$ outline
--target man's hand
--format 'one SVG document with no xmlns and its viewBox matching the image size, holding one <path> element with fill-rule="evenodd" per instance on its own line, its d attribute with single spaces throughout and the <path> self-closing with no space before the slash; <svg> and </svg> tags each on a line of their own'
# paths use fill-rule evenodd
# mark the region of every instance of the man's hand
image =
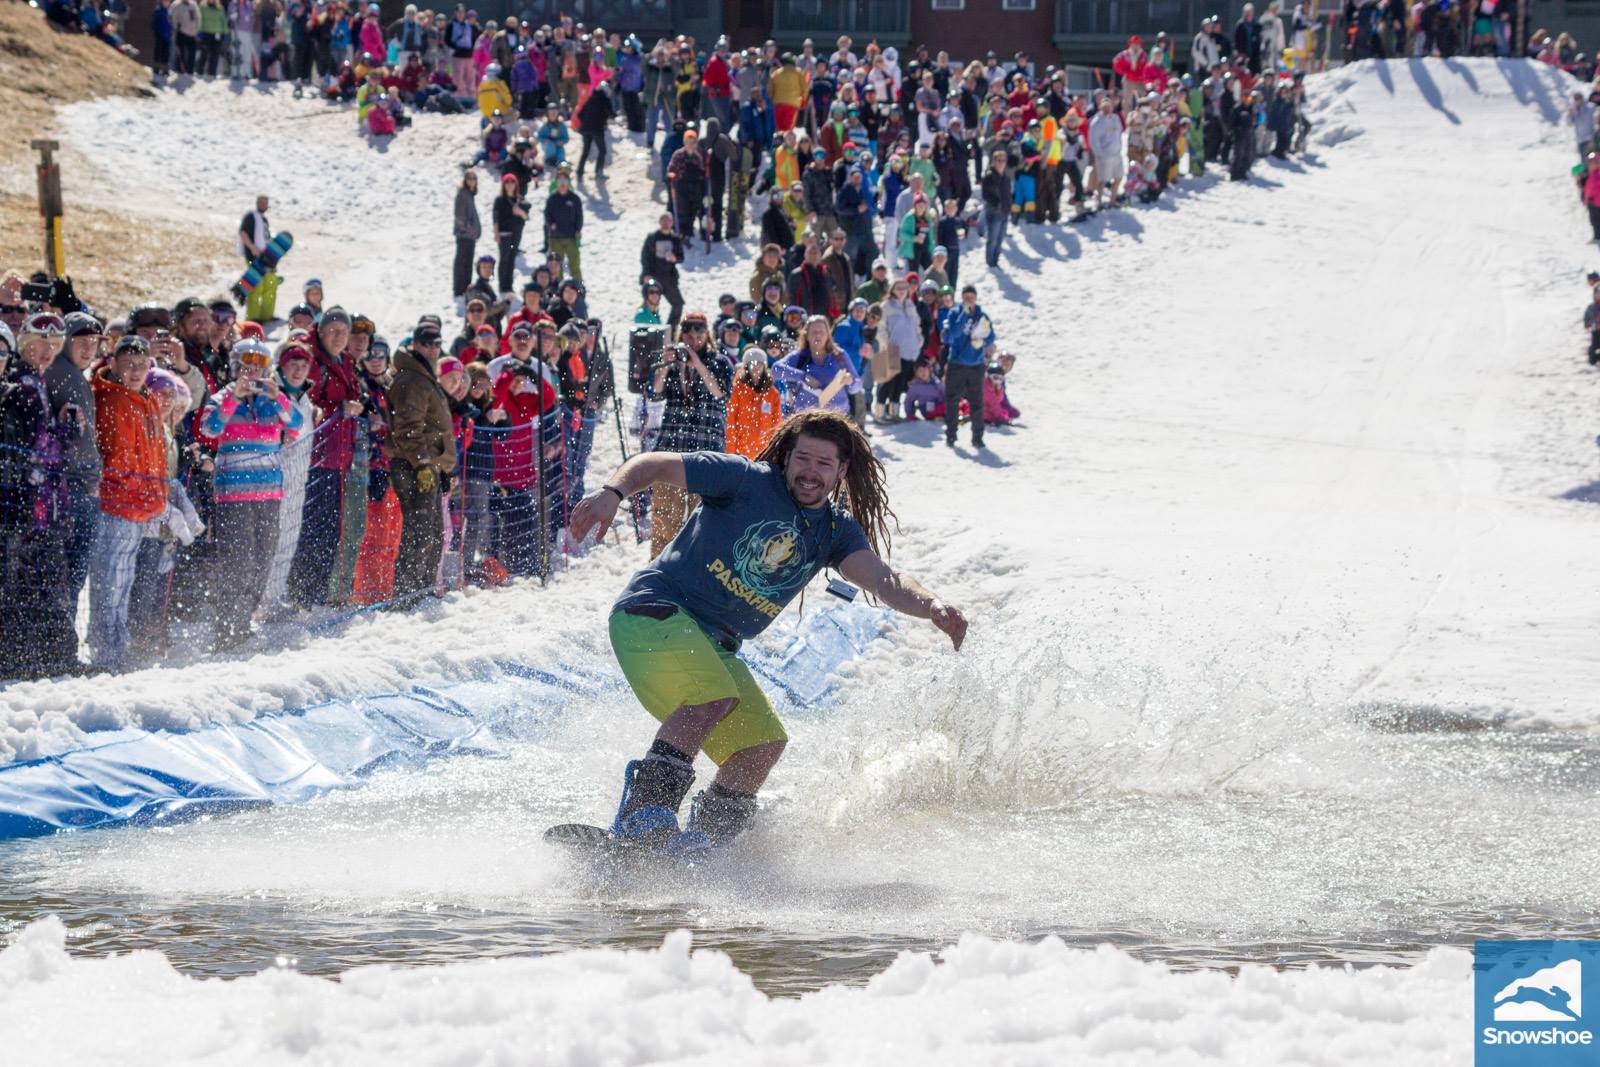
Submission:
<svg viewBox="0 0 1600 1067">
<path fill-rule="evenodd" d="M 569 525 L 571 534 L 576 541 L 583 542 L 593 528 L 599 527 L 594 542 L 603 540 L 615 517 L 621 501 L 617 493 L 607 488 L 602 487 L 584 497 L 573 510 Z"/>
<path fill-rule="evenodd" d="M 964 641 L 969 624 L 959 609 L 936 600 L 931 606 L 930 619 L 935 627 L 949 635 L 955 650 L 959 651 Z"/>
<path fill-rule="evenodd" d="M 353 418 L 361 415 L 364 409 L 364 404 L 359 400 L 347 400 L 342 406 L 342 410 L 345 416 Z"/>
</svg>

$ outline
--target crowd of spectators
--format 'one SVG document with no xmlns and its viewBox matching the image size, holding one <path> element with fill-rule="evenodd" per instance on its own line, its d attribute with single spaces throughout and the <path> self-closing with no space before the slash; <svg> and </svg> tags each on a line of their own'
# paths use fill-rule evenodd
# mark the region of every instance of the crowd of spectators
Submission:
<svg viewBox="0 0 1600 1067">
<path fill-rule="evenodd" d="M 473 300 L 462 335 L 451 342 L 439 316 L 423 315 L 392 349 L 370 318 L 324 301 L 320 282 L 309 283 L 278 344 L 269 347 L 260 324 L 239 321 L 228 301 L 140 305 L 125 318 L 100 319 L 76 298 L 70 282 L 10 274 L 0 286 L 0 528 L 5 536 L 6 596 L 0 603 L 4 675 L 11 677 L 126 669 L 160 660 L 176 637 L 226 651 L 250 639 L 254 624 L 327 606 L 400 608 L 462 583 L 497 584 L 515 575 L 541 576 L 564 550 L 567 509 L 581 496 L 589 446 L 612 393 L 608 349 L 570 288 L 560 306 L 521 305 L 499 331 L 487 327 L 485 303 Z M 87 666 L 80 652 L 77 621 L 87 587 Z"/>
<path fill-rule="evenodd" d="M 1303 78 L 1325 52 L 1318 23 L 1274 0 L 1228 27 L 1210 16 L 1187 42 L 1131 37 L 1090 92 L 1069 89 L 1066 70 L 993 54 L 971 60 L 838 38 L 831 51 L 660 39 L 653 46 L 566 18 L 548 27 L 415 8 L 385 25 L 377 7 L 302 0 L 159 0 L 153 19 L 157 72 L 285 81 L 353 106 L 370 135 L 393 134 L 409 110 L 469 111 L 482 135 L 453 199 L 455 318 L 422 315 L 391 348 L 370 318 L 328 302 L 313 280 L 275 345 L 224 301 L 142 305 L 124 319 L 93 315 L 64 282 L 8 276 L 0 293 L 0 347 L 8 363 L 0 404 L 8 599 L 6 676 L 124 668 L 161 658 L 173 633 L 199 621 L 217 648 L 238 646 L 261 621 L 330 605 L 403 607 L 444 588 L 544 573 L 570 544 L 564 517 L 579 497 L 597 425 L 614 416 L 626 448 L 725 449 L 754 457 L 785 412 L 832 406 L 868 429 L 929 420 L 953 448 L 1019 416 L 1006 385 L 1016 357 L 1002 350 L 967 261 L 981 249 L 989 271 L 1002 271 L 1013 227 L 1081 223 L 1220 168 L 1242 181 L 1258 159 L 1303 150 L 1308 129 Z M 582 260 L 586 170 L 602 196 L 614 138 L 640 144 L 663 211 L 641 240 L 637 309 L 615 372 L 601 321 L 589 316 Z M 1451 54 L 1448 3 L 1348 6 L 1346 54 Z M 748 239 L 755 254 L 746 290 L 690 297 L 695 261 L 721 242 Z M 633 528 L 659 552 L 695 503 L 661 485 L 632 501 Z M 1505 12 L 1480 3 L 1491 22 L 1469 47 L 1497 47 Z M 1549 62 L 1583 61 L 1535 33 L 1528 50 Z M 80 655 L 75 620 L 88 587 L 88 651 Z M 477 185 L 486 171 L 498 194 L 481 219 Z M 256 249 L 268 236 L 264 215 L 239 236 Z"/>
</svg>

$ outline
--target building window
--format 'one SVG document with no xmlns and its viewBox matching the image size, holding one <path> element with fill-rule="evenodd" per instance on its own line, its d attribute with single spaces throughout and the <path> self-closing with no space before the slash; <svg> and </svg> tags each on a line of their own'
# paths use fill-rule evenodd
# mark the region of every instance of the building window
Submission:
<svg viewBox="0 0 1600 1067">
<path fill-rule="evenodd" d="M 965 0 L 930 0 L 930 9 L 934 11 L 962 11 L 965 7 Z"/>
<path fill-rule="evenodd" d="M 1036 10 L 1036 0 L 1002 0 L 1002 10 L 1007 11 L 1032 11 Z"/>
</svg>

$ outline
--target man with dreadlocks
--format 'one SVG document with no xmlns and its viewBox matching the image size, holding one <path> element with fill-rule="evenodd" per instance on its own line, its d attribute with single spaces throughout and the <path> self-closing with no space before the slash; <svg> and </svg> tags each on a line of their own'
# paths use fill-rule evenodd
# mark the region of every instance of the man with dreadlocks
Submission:
<svg viewBox="0 0 1600 1067">
<path fill-rule="evenodd" d="M 784 750 L 787 734 L 746 666 L 736 655 L 741 642 L 762 632 L 819 571 L 831 567 L 898 612 L 932 621 L 960 650 L 968 625 L 962 613 L 886 563 L 894 514 L 885 496 L 884 471 L 865 438 L 847 416 L 812 408 L 782 422 L 756 461 L 718 452 L 647 453 L 634 457 L 578 504 L 571 517 L 572 536 L 581 540 L 597 527 L 602 538 L 626 498 L 662 481 L 689 492 L 691 515 L 681 531 L 655 560 L 636 573 L 611 610 L 610 639 L 624 674 L 644 707 L 662 723 L 646 756 L 627 764 L 622 800 L 607 839 L 637 840 L 681 855 L 725 844 L 741 832 L 756 810 L 755 795 Z M 679 833 L 678 810 L 694 781 L 693 760 L 701 750 L 720 768 L 711 786 L 695 796 L 688 826 Z M 577 828 L 557 827 L 552 837 L 583 839 Z"/>
</svg>

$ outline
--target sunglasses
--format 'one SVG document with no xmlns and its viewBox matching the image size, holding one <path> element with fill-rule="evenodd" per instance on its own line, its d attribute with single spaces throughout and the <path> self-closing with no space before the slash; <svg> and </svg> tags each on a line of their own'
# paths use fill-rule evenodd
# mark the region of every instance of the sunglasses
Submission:
<svg viewBox="0 0 1600 1067">
<path fill-rule="evenodd" d="M 26 305 L 12 304 L 0 305 L 0 314 L 7 315 L 25 315 L 28 309 Z"/>
<path fill-rule="evenodd" d="M 707 332 L 707 327 L 702 324 L 689 324 L 682 326 L 682 333 L 703 333 Z"/>
</svg>

